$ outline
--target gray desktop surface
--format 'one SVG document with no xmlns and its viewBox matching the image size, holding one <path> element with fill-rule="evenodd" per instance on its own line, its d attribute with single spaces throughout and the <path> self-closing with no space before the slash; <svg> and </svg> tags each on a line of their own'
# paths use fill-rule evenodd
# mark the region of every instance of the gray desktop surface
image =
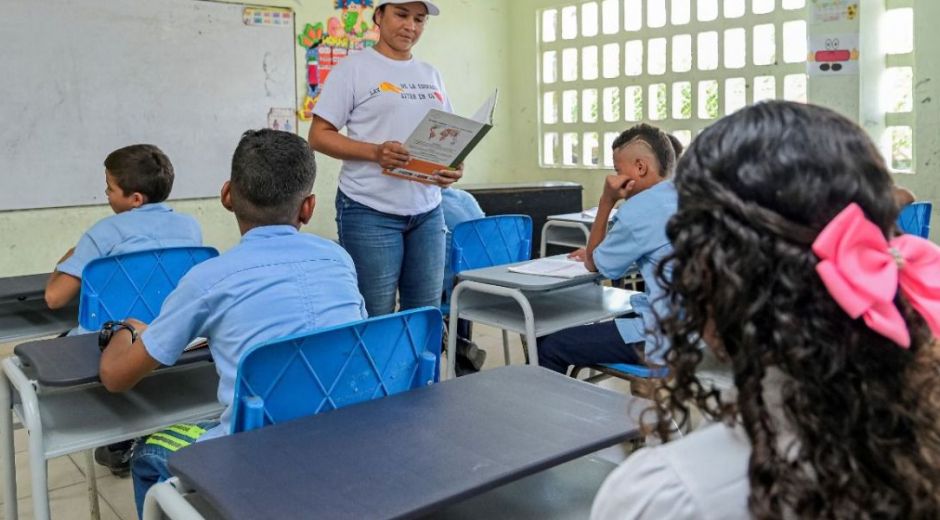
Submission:
<svg viewBox="0 0 940 520">
<path fill-rule="evenodd" d="M 33 372 L 37 381 L 44 386 L 68 387 L 88 383 L 99 382 L 99 365 L 101 352 L 97 342 L 98 333 L 92 333 L 30 342 L 17 345 L 13 352 L 20 358 L 25 370 Z M 211 356 L 208 348 L 201 348 L 183 354 L 177 362 L 177 366 L 203 361 L 211 361 Z"/>
<path fill-rule="evenodd" d="M 535 260 L 528 260 L 511 264 L 468 270 L 461 272 L 457 275 L 460 280 L 469 280 L 487 284 L 533 292 L 553 290 L 592 282 L 601 279 L 601 275 L 597 273 L 571 278 L 554 277 L 517 273 L 509 271 L 509 267 L 528 263 Z"/>
<path fill-rule="evenodd" d="M 617 467 L 614 463 L 588 455 L 510 483 L 445 508 L 429 515 L 421 520 L 469 520 L 490 519 L 511 520 L 583 520 L 589 518 L 594 499 L 604 480 Z"/>
<path fill-rule="evenodd" d="M 44 299 L 45 284 L 50 274 L 29 275 L 0 278 L 0 343 L 29 338 L 63 333 L 77 325 L 78 307 L 77 299 L 60 309 L 54 310 L 49 309 Z"/>
<path fill-rule="evenodd" d="M 45 289 L 45 285 L 50 275 L 46 273 L 44 274 L 37 274 L 0 278 L 0 302 L 8 300 L 24 300 L 28 298 L 43 297 Z"/>
<path fill-rule="evenodd" d="M 227 519 L 276 518 L 418 518 L 503 485 L 623 441 L 639 436 L 637 418 L 645 402 L 532 366 L 509 366 L 447 381 L 416 390 L 256 430 L 198 443 L 169 457 L 170 471 Z"/>
</svg>

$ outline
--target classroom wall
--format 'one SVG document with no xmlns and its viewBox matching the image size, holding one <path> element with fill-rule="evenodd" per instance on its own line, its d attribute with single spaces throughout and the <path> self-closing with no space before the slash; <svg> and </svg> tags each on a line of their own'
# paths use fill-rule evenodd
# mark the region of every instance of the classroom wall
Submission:
<svg viewBox="0 0 940 520">
<path fill-rule="evenodd" d="M 460 114 L 471 115 L 495 87 L 500 89 L 500 102 L 496 115 L 497 124 L 467 162 L 465 174 L 468 182 L 499 182 L 512 177 L 506 158 L 512 156 L 513 133 L 509 110 L 515 101 L 509 82 L 510 23 L 508 2 L 500 0 L 441 0 L 442 15 L 432 19 L 415 51 L 416 56 L 433 64 L 440 69 L 455 107 Z M 63 253 L 75 244 L 81 234 L 97 220 L 112 213 L 107 205 L 36 210 L 0 212 L 0 277 L 51 271 Z M 223 209 L 215 198 L 169 202 L 176 210 L 193 214 L 202 223 L 206 244 L 224 250 L 237 243 L 239 235 L 233 216 Z M 318 176 L 315 187 L 318 203 L 313 221 L 303 230 L 331 238 L 336 236 L 333 205 L 340 162 L 318 154 Z M 333 9 L 333 0 L 263 0 L 252 4 L 291 8 L 295 11 L 298 31 L 307 23 L 315 23 L 339 13 Z M 304 93 L 304 48 L 296 46 L 298 93 Z M 301 124 L 298 132 L 306 138 L 309 125 Z M 104 190 L 103 165 L 100 189 Z M 180 177 L 187 172 L 176 172 Z"/>
<path fill-rule="evenodd" d="M 468 162 L 466 182 L 516 182 L 546 180 L 571 180 L 585 185 L 584 202 L 586 207 L 596 205 L 605 171 L 576 169 L 545 169 L 538 166 L 536 71 L 536 9 L 563 4 L 557 0 L 439 0 L 444 14 L 431 22 L 415 54 L 440 68 L 459 113 L 471 113 L 495 86 L 501 89 L 495 127 Z M 935 0 L 914 0 L 915 16 L 915 63 L 917 74 L 914 97 L 917 108 L 915 175 L 898 175 L 897 182 L 910 188 L 922 199 L 940 201 L 940 60 L 931 59 L 930 50 L 940 48 L 940 35 L 932 25 L 940 18 L 940 3 Z M 0 212 L 0 277 L 50 271 L 61 254 L 95 221 L 111 213 L 106 206 L 8 212 Z M 212 199 L 171 202 L 176 209 L 193 214 L 202 223 L 207 243 L 223 250 L 238 242 L 239 235 L 233 218 Z M 304 230 L 332 238 L 335 234 L 333 200 L 340 163 L 320 155 L 320 171 L 315 190 L 318 197 L 318 208 L 313 222 Z M 261 4 L 294 8 L 299 24 L 321 21 L 334 14 L 331 0 L 270 0 Z M 843 86 L 835 84 L 810 87 L 811 101 L 851 112 L 865 110 L 857 98 L 847 98 Z M 939 209 L 934 212 L 934 229 L 940 229 Z M 303 50 L 297 46 L 297 64 L 303 65 Z M 298 82 L 304 81 L 302 68 L 298 67 Z M 858 80 L 862 85 L 870 78 L 864 74 Z M 299 132 L 305 137 L 308 127 L 302 125 Z M 935 232 L 932 239 L 937 241 L 940 233 Z"/>
<path fill-rule="evenodd" d="M 596 206 L 606 171 L 574 168 L 540 168 L 538 158 L 538 119 L 536 22 L 538 9 L 568 5 L 576 2 L 557 0 L 513 0 L 511 10 L 513 20 L 513 45 L 510 58 L 512 63 L 510 82 L 514 101 L 510 115 L 514 126 L 514 144 L 513 169 L 516 173 L 516 180 L 562 180 L 578 182 L 584 185 L 584 207 Z M 940 3 L 936 0 L 912 0 L 915 11 L 915 84 L 914 101 L 917 113 L 915 125 L 915 174 L 897 174 L 896 182 L 913 190 L 920 199 L 940 202 L 940 61 L 933 56 L 933 50 L 940 48 L 940 35 L 935 26 L 940 17 Z M 809 101 L 836 109 L 876 133 L 880 126 L 866 118 L 873 105 L 861 102 L 857 94 L 860 89 L 873 87 L 878 79 L 876 72 L 864 70 L 858 78 L 843 76 L 815 82 L 811 79 L 808 91 Z M 940 204 L 933 213 L 933 229 L 940 229 Z M 865 2 L 865 7 L 870 16 L 877 1 Z M 932 241 L 940 241 L 940 232 L 932 232 Z M 871 23 L 862 25 L 863 30 L 878 24 Z"/>
</svg>

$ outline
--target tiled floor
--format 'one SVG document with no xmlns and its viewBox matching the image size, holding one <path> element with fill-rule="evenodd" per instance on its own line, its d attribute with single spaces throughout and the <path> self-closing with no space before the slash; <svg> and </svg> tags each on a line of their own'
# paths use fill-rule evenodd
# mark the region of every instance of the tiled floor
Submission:
<svg viewBox="0 0 940 520">
<path fill-rule="evenodd" d="M 89 518 L 88 490 L 84 477 L 85 466 L 83 453 L 75 454 L 49 460 L 48 469 L 51 514 L 54 520 L 83 520 Z M 102 466 L 96 466 L 96 470 L 101 518 L 107 520 L 136 520 L 131 482 L 129 478 L 115 478 Z M 16 450 L 17 496 L 20 519 L 32 518 L 32 508 L 25 432 L 20 430 L 15 432 Z M 489 327 L 474 325 L 474 341 L 488 352 L 484 370 L 504 365 L 500 331 Z M 604 458 L 617 462 L 624 460 L 629 448 L 625 446 L 615 446 L 598 453 Z M 525 362 L 520 337 L 510 336 L 510 350 L 512 362 L 519 364 Z M 626 392 L 630 389 L 626 382 L 610 379 L 600 384 L 616 391 Z M 0 345 L 0 358 L 12 352 L 12 345 Z"/>
</svg>

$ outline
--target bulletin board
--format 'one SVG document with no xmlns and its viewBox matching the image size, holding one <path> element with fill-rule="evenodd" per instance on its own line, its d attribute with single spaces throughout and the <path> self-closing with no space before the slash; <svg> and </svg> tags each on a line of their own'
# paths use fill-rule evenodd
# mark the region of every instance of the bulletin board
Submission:
<svg viewBox="0 0 940 520">
<path fill-rule="evenodd" d="M 103 160 L 111 150 L 134 143 L 152 143 L 166 151 L 177 173 L 171 199 L 217 196 L 222 183 L 229 177 L 232 153 L 241 134 L 247 129 L 267 127 L 271 109 L 292 109 L 297 103 L 293 12 L 286 10 L 248 8 L 239 4 L 194 0 L 4 0 L 0 16 L 0 169 L 0 211 L 106 203 Z"/>
</svg>

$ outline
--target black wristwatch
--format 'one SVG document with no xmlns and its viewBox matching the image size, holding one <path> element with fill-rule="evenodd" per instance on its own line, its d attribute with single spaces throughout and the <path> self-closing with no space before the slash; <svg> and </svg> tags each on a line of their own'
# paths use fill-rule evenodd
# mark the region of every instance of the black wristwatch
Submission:
<svg viewBox="0 0 940 520">
<path fill-rule="evenodd" d="M 103 324 L 98 336 L 98 345 L 102 351 L 105 349 L 111 340 L 113 334 L 123 329 L 129 330 L 132 337 L 132 343 L 137 341 L 138 333 L 132 325 L 123 321 L 108 321 Z"/>
</svg>

